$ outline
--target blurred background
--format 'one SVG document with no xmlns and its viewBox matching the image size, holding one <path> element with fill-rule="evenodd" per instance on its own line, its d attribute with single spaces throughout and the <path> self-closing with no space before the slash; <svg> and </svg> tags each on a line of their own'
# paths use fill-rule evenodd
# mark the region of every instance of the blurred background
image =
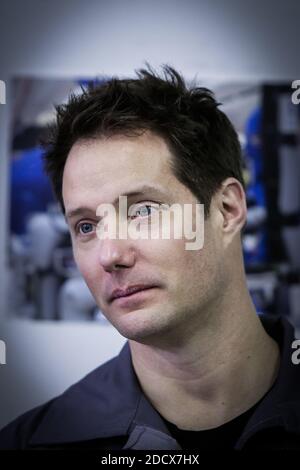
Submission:
<svg viewBox="0 0 300 470">
<path fill-rule="evenodd" d="M 74 263 L 68 229 L 52 194 L 50 183 L 43 173 L 39 140 L 44 134 L 46 126 L 54 118 L 54 105 L 66 101 L 71 91 L 77 93 L 91 81 L 104 80 L 113 75 L 129 77 L 147 61 L 156 68 L 165 63 L 172 65 L 189 80 L 196 78 L 199 84 L 212 89 L 237 130 L 243 150 L 245 179 L 247 183 L 248 220 L 243 235 L 243 248 L 249 289 L 258 312 L 287 316 L 300 334 L 300 105 L 293 104 L 291 82 L 300 78 L 300 61 L 298 52 L 300 3 L 293 0 L 276 3 L 270 1 L 204 0 L 180 2 L 176 1 L 90 1 L 73 0 L 42 2 L 37 0 L 1 1 L 0 8 L 0 78 L 6 85 L 6 104 L 0 104 L 0 207 L 1 211 L 0 240 L 0 338 L 6 345 L 6 364 L 0 364 L 0 428 L 16 416 L 60 393 L 91 370 L 118 353 L 125 340 L 107 321 L 95 303 Z"/>
</svg>

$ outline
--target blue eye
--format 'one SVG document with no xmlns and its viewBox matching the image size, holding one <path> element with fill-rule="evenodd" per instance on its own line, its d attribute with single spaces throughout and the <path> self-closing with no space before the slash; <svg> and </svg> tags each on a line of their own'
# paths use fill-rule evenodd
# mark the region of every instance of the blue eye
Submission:
<svg viewBox="0 0 300 470">
<path fill-rule="evenodd" d="M 129 217 L 132 219 L 136 217 L 147 217 L 151 215 L 152 211 L 152 209 L 156 209 L 158 208 L 154 206 L 149 204 L 144 204 L 146 205 L 141 206 L 135 210 L 131 210 L 130 212 L 134 214 L 129 214 Z"/>
<path fill-rule="evenodd" d="M 83 222 L 85 223 L 78 224 L 77 229 L 76 231 L 80 233 L 81 234 L 87 234 L 91 233 L 91 232 L 87 230 L 86 232 L 86 230 L 89 226 L 92 227 L 92 224 L 91 223 Z"/>
<path fill-rule="evenodd" d="M 136 212 L 138 212 L 140 216 L 144 217 L 150 215 L 151 211 L 150 209 L 152 209 L 152 206 L 148 205 L 143 206 L 141 209 L 140 209 Z"/>
</svg>

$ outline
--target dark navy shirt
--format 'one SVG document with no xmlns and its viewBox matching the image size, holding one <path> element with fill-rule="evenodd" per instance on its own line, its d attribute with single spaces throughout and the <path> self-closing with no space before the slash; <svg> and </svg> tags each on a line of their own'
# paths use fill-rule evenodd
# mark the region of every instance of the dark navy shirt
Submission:
<svg viewBox="0 0 300 470">
<path fill-rule="evenodd" d="M 300 365 L 294 364 L 292 360 L 294 332 L 290 324 L 283 318 L 271 318 L 260 316 L 262 323 L 267 332 L 280 346 L 281 360 L 278 375 L 272 388 L 255 407 L 231 422 L 214 430 L 191 433 L 181 432 L 165 421 L 144 394 L 133 367 L 129 343 L 126 342 L 119 355 L 99 367 L 68 389 L 63 394 L 24 414 L 0 431 L 0 449 L 52 449 L 81 448 L 113 450 L 117 449 L 148 450 L 179 450 L 195 444 L 198 450 L 213 443 L 213 448 L 217 449 L 221 442 L 236 449 L 300 449 Z"/>
</svg>

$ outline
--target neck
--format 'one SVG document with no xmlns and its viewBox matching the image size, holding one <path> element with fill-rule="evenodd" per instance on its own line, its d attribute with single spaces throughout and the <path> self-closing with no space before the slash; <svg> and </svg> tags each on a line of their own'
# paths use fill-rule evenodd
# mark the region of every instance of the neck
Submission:
<svg viewBox="0 0 300 470">
<path fill-rule="evenodd" d="M 272 338 L 267 335 L 256 313 L 248 292 L 245 288 L 236 288 L 234 292 L 239 292 L 239 299 L 232 296 L 230 302 L 224 300 L 215 313 L 210 309 L 209 315 L 199 315 L 198 318 L 206 318 L 200 327 L 194 324 L 188 331 L 185 324 L 181 333 L 177 326 L 176 333 L 177 341 L 161 338 L 143 344 L 131 340 L 129 341 L 134 369 L 145 394 L 156 409 L 162 416 L 182 429 L 199 430 L 217 427 L 245 412 L 265 395 L 275 381 L 279 363 L 279 348 Z"/>
</svg>

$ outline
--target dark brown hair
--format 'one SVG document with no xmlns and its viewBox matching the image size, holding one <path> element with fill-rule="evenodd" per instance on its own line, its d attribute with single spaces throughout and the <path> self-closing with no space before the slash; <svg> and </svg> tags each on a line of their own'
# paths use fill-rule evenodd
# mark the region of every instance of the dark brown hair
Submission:
<svg viewBox="0 0 300 470">
<path fill-rule="evenodd" d="M 146 68 L 136 71 L 137 78 L 127 79 L 113 78 L 92 84 L 79 95 L 71 94 L 67 104 L 56 106 L 56 121 L 50 128 L 49 136 L 43 143 L 45 150 L 44 158 L 45 170 L 51 180 L 55 193 L 64 213 L 64 205 L 62 195 L 62 185 L 64 166 L 69 153 L 75 142 L 82 139 L 108 137 L 118 134 L 135 136 L 149 129 L 165 139 L 173 154 L 172 170 L 178 180 L 188 187 L 201 203 L 205 204 L 205 215 L 209 214 L 211 198 L 224 179 L 230 176 L 235 177 L 243 185 L 241 150 L 237 134 L 227 116 L 220 110 L 212 92 L 206 88 L 194 86 L 188 87 L 183 78 L 175 69 L 167 65 L 163 66 L 163 76 L 158 75 L 147 63 Z"/>
</svg>

